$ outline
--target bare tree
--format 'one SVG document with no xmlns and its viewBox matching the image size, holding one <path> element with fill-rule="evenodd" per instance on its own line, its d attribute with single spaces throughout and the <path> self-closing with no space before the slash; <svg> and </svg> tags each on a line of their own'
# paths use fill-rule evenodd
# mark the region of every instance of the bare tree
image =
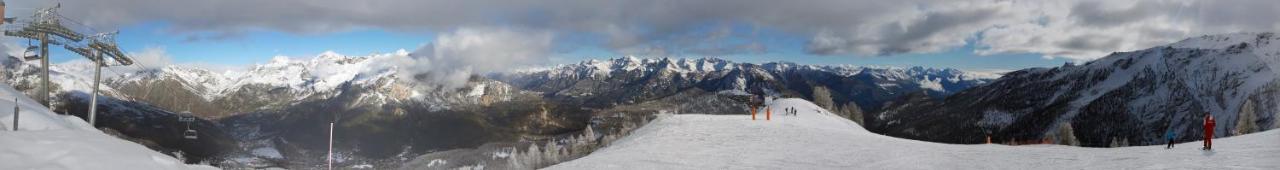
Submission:
<svg viewBox="0 0 1280 170">
<path fill-rule="evenodd" d="M 840 110 L 841 114 L 847 115 L 847 118 L 859 124 L 859 125 L 863 125 L 864 123 L 864 119 L 862 111 L 855 103 L 851 101 L 842 106 Z"/>
</svg>

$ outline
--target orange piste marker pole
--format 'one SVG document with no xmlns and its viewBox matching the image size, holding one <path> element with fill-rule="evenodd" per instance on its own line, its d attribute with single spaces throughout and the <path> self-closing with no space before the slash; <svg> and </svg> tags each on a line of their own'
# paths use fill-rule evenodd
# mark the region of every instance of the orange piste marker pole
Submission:
<svg viewBox="0 0 1280 170">
<path fill-rule="evenodd" d="M 751 110 L 752 120 L 756 120 L 757 107 L 753 105 L 752 107 L 751 105 Z"/>
<path fill-rule="evenodd" d="M 766 120 L 771 120 L 771 106 L 767 106 L 766 109 Z"/>
</svg>

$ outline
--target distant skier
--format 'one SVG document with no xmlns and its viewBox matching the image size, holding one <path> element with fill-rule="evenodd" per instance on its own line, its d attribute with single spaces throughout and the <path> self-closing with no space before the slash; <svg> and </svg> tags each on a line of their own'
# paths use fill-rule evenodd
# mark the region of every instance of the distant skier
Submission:
<svg viewBox="0 0 1280 170">
<path fill-rule="evenodd" d="M 1167 144 L 1166 149 L 1170 149 L 1174 147 L 1174 141 L 1176 137 L 1176 133 L 1171 128 L 1166 132 L 1165 136 L 1166 135 Z"/>
<path fill-rule="evenodd" d="M 1212 141 L 1211 141 L 1214 136 L 1214 129 L 1216 122 L 1211 114 L 1206 113 L 1206 117 L 1204 123 L 1204 146 L 1203 150 L 1212 150 Z"/>
</svg>

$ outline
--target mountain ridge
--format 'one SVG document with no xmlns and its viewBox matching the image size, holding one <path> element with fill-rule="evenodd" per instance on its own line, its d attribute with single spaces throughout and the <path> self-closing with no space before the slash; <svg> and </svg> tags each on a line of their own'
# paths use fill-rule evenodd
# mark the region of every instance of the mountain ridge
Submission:
<svg viewBox="0 0 1280 170">
<path fill-rule="evenodd" d="M 939 100 L 917 100 L 899 103 L 892 109 L 879 113 L 870 129 L 893 136 L 951 143 L 975 143 L 983 141 L 989 133 L 995 141 L 1042 139 L 1050 138 L 1061 143 L 1100 147 L 1118 143 L 1144 145 L 1163 143 L 1163 132 L 1176 131 L 1179 140 L 1189 140 L 1201 137 L 1199 123 L 1206 113 L 1212 114 L 1220 121 L 1215 129 L 1218 136 L 1229 136 L 1275 128 L 1276 114 L 1280 99 L 1280 67 L 1280 46 L 1273 43 L 1279 39 L 1272 33 L 1237 33 L 1195 37 L 1167 45 L 1129 52 L 1119 52 L 1077 66 L 1070 64 L 1053 68 L 1033 68 L 1011 72 L 989 84 L 973 88 Z"/>
</svg>

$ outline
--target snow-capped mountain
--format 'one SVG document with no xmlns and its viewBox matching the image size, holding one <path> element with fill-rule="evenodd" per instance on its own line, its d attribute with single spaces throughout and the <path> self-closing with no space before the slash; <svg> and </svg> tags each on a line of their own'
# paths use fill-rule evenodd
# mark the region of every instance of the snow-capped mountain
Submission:
<svg viewBox="0 0 1280 170">
<path fill-rule="evenodd" d="M 639 72 L 651 74 L 660 73 L 696 78 L 711 78 L 724 75 L 734 71 L 743 71 L 770 74 L 777 74 L 783 72 L 815 71 L 826 72 L 843 77 L 865 77 L 879 81 L 875 84 L 883 88 L 904 88 L 923 89 L 943 93 L 952 93 L 964 88 L 965 84 L 981 84 L 999 77 L 999 74 L 972 72 L 966 72 L 949 68 L 941 69 L 918 67 L 903 68 L 895 67 L 866 67 L 846 65 L 839 66 L 821 65 L 802 65 L 784 62 L 774 62 L 761 64 L 737 63 L 717 58 L 701 58 L 697 59 L 681 58 L 638 58 L 630 56 L 608 60 L 589 60 L 576 64 L 562 65 L 550 68 L 525 70 L 515 73 L 517 77 L 533 77 L 547 79 L 609 79 L 630 72 Z M 747 90 L 744 84 L 730 84 L 730 90 Z M 903 80 L 914 81 L 909 84 L 893 84 Z M 772 80 L 782 79 L 776 76 L 772 76 L 765 79 Z M 910 85 L 903 87 L 896 87 L 902 85 Z"/>
<path fill-rule="evenodd" d="M 925 140 L 964 143 L 981 143 L 988 133 L 996 141 L 1054 139 L 1066 143 L 1078 142 L 1085 146 L 1111 146 L 1117 143 L 1143 145 L 1161 143 L 1166 130 L 1176 132 L 1180 141 L 1203 137 L 1201 123 L 1207 112 L 1217 119 L 1215 137 L 1230 136 L 1279 127 L 1280 97 L 1280 38 L 1273 33 L 1238 33 L 1190 38 L 1176 43 L 1132 52 L 1118 52 L 1081 65 L 1066 65 L 1061 67 L 1028 69 L 1012 72 L 989 84 L 960 92 L 940 101 L 932 100 L 908 99 L 873 117 L 871 129 L 890 135 Z"/>
<path fill-rule="evenodd" d="M 675 95 L 690 90 L 736 94 L 750 94 L 776 96 L 799 96 L 809 99 L 824 98 L 824 107 L 844 113 L 846 117 L 860 119 L 856 114 L 869 111 L 877 111 L 884 102 L 906 94 L 922 91 L 935 96 L 944 96 L 994 79 L 1000 75 L 966 72 L 954 69 L 875 67 L 805 65 L 782 62 L 775 62 L 759 64 L 733 62 L 716 58 L 687 59 L 683 58 L 647 58 L 624 57 L 607 60 L 594 60 L 542 69 L 528 70 L 493 77 L 527 90 L 542 92 L 553 98 L 566 100 L 592 107 L 605 107 L 643 102 Z M 819 96 L 815 91 L 823 93 Z"/>
<path fill-rule="evenodd" d="M 442 89 L 429 83 L 400 78 L 399 69 L 392 65 L 378 63 L 410 56 L 403 50 L 395 53 L 364 56 L 344 56 L 330 52 L 306 59 L 275 58 L 271 62 L 238 69 L 215 71 L 189 66 L 176 65 L 157 68 L 135 69 L 131 67 L 105 68 L 98 117 L 100 127 L 122 132 L 121 137 L 135 140 L 159 150 L 182 150 L 201 159 L 244 151 L 236 146 L 238 142 L 257 143 L 288 142 L 291 146 L 316 143 L 320 141 L 278 134 L 303 133 L 324 129 L 303 127 L 341 119 L 359 119 L 345 124 L 362 128 L 383 129 L 393 126 L 437 126 L 443 128 L 460 124 L 452 122 L 472 122 L 485 114 L 472 113 L 453 115 L 430 119 L 454 124 L 439 123 L 399 124 L 384 121 L 406 122 L 423 121 L 419 119 L 397 119 L 416 113 L 468 110 L 510 100 L 526 94 L 497 81 L 474 77 L 461 89 Z M 51 69 L 55 111 L 81 116 L 86 115 L 93 73 L 89 64 L 72 62 L 54 65 Z M 36 94 L 38 65 L 6 56 L 4 75 L 8 83 L 29 94 Z M 176 112 L 189 111 L 202 118 L 194 128 L 200 131 L 199 142 L 193 144 L 168 131 L 181 130 L 184 125 L 176 123 Z M 384 131 L 366 133 L 384 136 L 349 139 L 380 140 L 398 138 L 399 132 Z M 457 143 L 483 143 L 486 138 L 459 138 Z M 442 146 L 458 147 L 450 145 L 418 145 L 417 153 Z M 369 147 L 399 148 L 413 144 L 406 142 L 402 145 L 361 145 Z M 568 121 L 571 115 L 552 119 L 539 119 L 534 121 Z M 492 136 L 500 133 L 475 132 L 476 136 Z M 521 126 L 540 127 L 539 123 L 520 123 Z M 484 123 L 475 123 L 468 126 L 489 126 Z M 353 150 L 373 150 L 368 147 Z M 536 106 L 522 109 L 537 110 Z M 212 122 L 205 119 L 230 122 Z"/>
<path fill-rule="evenodd" d="M 126 67 L 113 69 L 104 74 L 103 94 L 122 99 L 143 101 L 171 110 L 188 110 L 208 118 L 218 118 L 262 110 L 277 110 L 306 100 L 321 100 L 335 97 L 350 89 L 361 89 L 359 103 L 378 105 L 393 102 L 424 102 L 440 110 L 453 106 L 500 101 L 511 98 L 506 94 L 517 93 L 500 82 L 480 78 L 474 79 L 463 89 L 441 89 L 431 84 L 400 78 L 399 70 L 395 65 L 381 64 L 391 60 L 408 58 L 408 52 L 401 50 L 393 53 L 364 56 L 346 56 L 332 52 L 326 52 L 311 58 L 295 59 L 281 56 L 273 58 L 270 62 L 237 69 L 214 71 L 192 66 L 175 65 L 157 68 L 137 69 Z M 52 66 L 51 70 L 56 93 L 74 91 L 90 92 L 93 72 L 89 63 L 69 63 Z M 19 87 L 34 88 L 39 79 L 35 76 L 38 66 L 16 61 L 7 63 L 17 68 L 10 76 L 18 78 L 14 81 Z"/>
</svg>

